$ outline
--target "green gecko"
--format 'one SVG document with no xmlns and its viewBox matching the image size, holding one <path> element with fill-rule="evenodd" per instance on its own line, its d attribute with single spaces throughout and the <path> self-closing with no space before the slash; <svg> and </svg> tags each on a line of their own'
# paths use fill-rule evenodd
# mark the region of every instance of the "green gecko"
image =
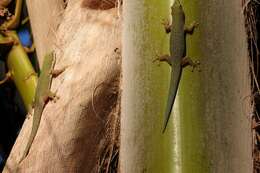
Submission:
<svg viewBox="0 0 260 173">
<path fill-rule="evenodd" d="M 55 63 L 56 59 L 54 53 L 52 52 L 48 54 L 44 57 L 44 59 L 42 69 L 39 77 L 37 85 L 36 92 L 33 105 L 34 105 L 33 122 L 32 129 L 24 152 L 21 158 L 20 162 L 26 157 L 29 151 L 35 137 L 41 120 L 41 116 L 45 106 L 48 102 L 49 100 L 54 99 L 56 98 L 55 94 L 50 91 L 51 84 L 52 82 L 52 78 L 55 77 L 60 74 L 66 69 L 64 68 L 61 70 L 55 71 L 54 68 Z"/>
<path fill-rule="evenodd" d="M 171 77 L 168 98 L 164 119 L 163 129 L 162 132 L 164 133 L 166 129 L 171 113 L 177 92 L 182 72 L 183 67 L 188 66 L 186 65 L 191 65 L 193 68 L 199 64 L 199 62 L 193 62 L 190 58 L 186 56 L 186 34 L 189 33 L 191 34 L 196 26 L 199 25 L 195 22 L 194 22 L 189 26 L 185 26 L 185 14 L 179 0 L 175 0 L 175 1 L 171 8 L 172 22 L 171 26 L 168 22 L 164 24 L 166 33 L 171 33 L 170 36 L 170 45 L 169 47 L 170 51 L 170 55 L 164 55 L 157 58 L 156 60 L 162 61 L 166 61 L 172 68 L 171 73 Z"/>
</svg>

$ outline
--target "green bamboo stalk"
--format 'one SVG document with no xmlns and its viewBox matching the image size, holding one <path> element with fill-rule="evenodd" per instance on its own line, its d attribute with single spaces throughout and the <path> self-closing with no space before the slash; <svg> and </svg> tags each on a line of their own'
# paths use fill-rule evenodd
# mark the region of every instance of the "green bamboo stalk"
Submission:
<svg viewBox="0 0 260 173">
<path fill-rule="evenodd" d="M 7 35 L 15 40 L 16 40 L 17 44 L 14 45 L 8 55 L 7 60 L 7 65 L 8 69 L 11 74 L 11 78 L 14 82 L 20 94 L 24 104 L 27 110 L 31 108 L 33 101 L 36 89 L 37 82 L 38 78 L 36 73 L 29 59 L 29 58 L 24 49 L 20 43 L 17 35 L 15 31 L 9 31 Z"/>
<path fill-rule="evenodd" d="M 156 58 L 156 53 L 160 54 L 169 53 L 168 46 L 169 42 L 167 34 L 166 35 L 162 24 L 162 20 L 169 17 L 170 11 L 170 3 L 166 1 L 148 0 L 143 1 L 135 0 L 130 1 L 124 1 L 123 16 L 124 16 L 123 31 L 123 89 L 122 100 L 121 135 L 120 161 L 121 171 L 127 173 L 137 172 L 162 173 L 169 173 L 178 170 L 178 162 L 180 162 L 178 155 L 178 150 L 176 150 L 178 140 L 178 133 L 175 129 L 178 124 L 174 125 L 172 119 L 165 134 L 162 135 L 163 115 L 166 105 L 168 91 L 170 67 L 166 64 L 160 64 L 152 61 Z"/>
</svg>

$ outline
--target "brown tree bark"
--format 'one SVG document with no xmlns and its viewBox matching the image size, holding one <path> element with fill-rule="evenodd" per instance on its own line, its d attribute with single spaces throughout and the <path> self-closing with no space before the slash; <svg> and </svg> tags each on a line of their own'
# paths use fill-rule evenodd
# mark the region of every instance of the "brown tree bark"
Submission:
<svg viewBox="0 0 260 173">
<path fill-rule="evenodd" d="M 82 6 L 80 1 L 68 1 L 66 9 L 62 9 L 64 6 L 63 1 L 33 1 L 29 0 L 27 1 L 38 57 L 43 57 L 43 55 L 52 49 L 55 51 L 57 59 L 55 68 L 68 67 L 59 77 L 53 80 L 52 91 L 55 91 L 60 98 L 56 103 L 50 101 L 45 107 L 37 134 L 27 157 L 19 164 L 17 164 L 23 152 L 31 130 L 32 118 L 26 120 L 8 159 L 3 172 L 98 172 L 99 170 L 109 169 L 109 164 L 114 161 L 110 159 L 115 156 L 118 150 L 117 141 L 119 120 L 118 122 L 119 108 L 119 89 L 121 58 L 120 54 L 121 48 L 121 24 L 120 9 L 116 7 L 105 10 L 99 10 L 87 8 Z"/>
</svg>

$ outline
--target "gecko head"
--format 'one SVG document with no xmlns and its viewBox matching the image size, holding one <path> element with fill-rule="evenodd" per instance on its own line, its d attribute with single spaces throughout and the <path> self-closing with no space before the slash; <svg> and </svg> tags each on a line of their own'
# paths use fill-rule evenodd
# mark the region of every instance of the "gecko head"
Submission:
<svg viewBox="0 0 260 173">
<path fill-rule="evenodd" d="M 176 14 L 184 11 L 183 10 L 183 9 L 181 4 L 179 0 L 175 0 L 171 8 L 172 14 Z"/>
</svg>

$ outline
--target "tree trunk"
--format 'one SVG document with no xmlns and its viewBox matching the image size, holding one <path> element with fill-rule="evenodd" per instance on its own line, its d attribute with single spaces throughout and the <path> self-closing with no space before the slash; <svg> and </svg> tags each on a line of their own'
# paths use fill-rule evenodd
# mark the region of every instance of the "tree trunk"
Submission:
<svg viewBox="0 0 260 173">
<path fill-rule="evenodd" d="M 31 20 L 38 56 L 42 56 L 51 49 L 54 49 L 57 59 L 55 68 L 58 69 L 65 66 L 69 67 L 57 78 L 53 80 L 51 90 L 57 93 L 60 98 L 56 103 L 50 101 L 45 107 L 37 134 L 27 157 L 19 164 L 17 164 L 24 151 L 31 130 L 31 126 L 33 118 L 26 120 L 13 148 L 4 169 L 4 172 L 24 172 L 28 173 L 43 172 L 96 172 L 109 168 L 112 156 L 114 157 L 118 150 L 117 143 L 117 139 L 118 131 L 115 130 L 118 126 L 119 102 L 119 83 L 121 59 L 120 53 L 121 47 L 121 24 L 120 9 L 116 8 L 112 8 L 105 10 L 90 9 L 81 5 L 82 1 L 69 1 L 66 10 L 59 14 L 59 10 L 54 10 L 54 14 L 46 12 L 52 11 L 46 6 L 54 8 L 62 6 L 56 1 L 37 1 L 33 2 L 28 0 L 29 12 L 32 17 Z M 60 18 L 60 22 L 54 21 Z"/>
<path fill-rule="evenodd" d="M 55 41 L 57 42 L 56 37 L 56 31 L 58 27 L 62 20 L 62 15 L 64 12 L 64 4 L 63 0 L 56 0 L 54 1 L 50 0 L 40 1 L 30 0 L 26 0 L 26 3 L 30 19 L 30 23 L 33 33 L 34 44 L 36 45 L 36 49 L 38 60 L 41 67 L 43 60 L 44 55 L 45 56 L 46 52 L 50 51 L 53 49 Z"/>
<path fill-rule="evenodd" d="M 123 13 L 124 17 L 123 30 L 123 53 L 122 68 L 123 82 L 121 128 L 120 170 L 125 173 L 140 172 L 180 172 L 184 173 L 197 172 L 204 173 L 208 172 L 237 173 L 252 172 L 252 149 L 251 118 L 252 107 L 250 103 L 250 89 L 249 68 L 246 35 L 242 10 L 241 2 L 236 0 L 223 1 L 213 0 L 190 1 L 186 0 L 181 1 L 186 15 L 186 24 L 190 23 L 195 20 L 200 23 L 191 36 L 187 36 L 187 55 L 194 60 L 200 60 L 200 65 L 201 72 L 196 71 L 192 72 L 191 68 L 185 68 L 180 83 L 177 100 L 167 128 L 165 134 L 161 133 L 165 108 L 168 94 L 170 68 L 166 63 L 159 66 L 152 60 L 156 58 L 156 51 L 163 55 L 169 52 L 166 48 L 169 41 L 160 22 L 170 14 L 170 6 L 167 2 L 131 0 L 124 2 Z"/>
</svg>

